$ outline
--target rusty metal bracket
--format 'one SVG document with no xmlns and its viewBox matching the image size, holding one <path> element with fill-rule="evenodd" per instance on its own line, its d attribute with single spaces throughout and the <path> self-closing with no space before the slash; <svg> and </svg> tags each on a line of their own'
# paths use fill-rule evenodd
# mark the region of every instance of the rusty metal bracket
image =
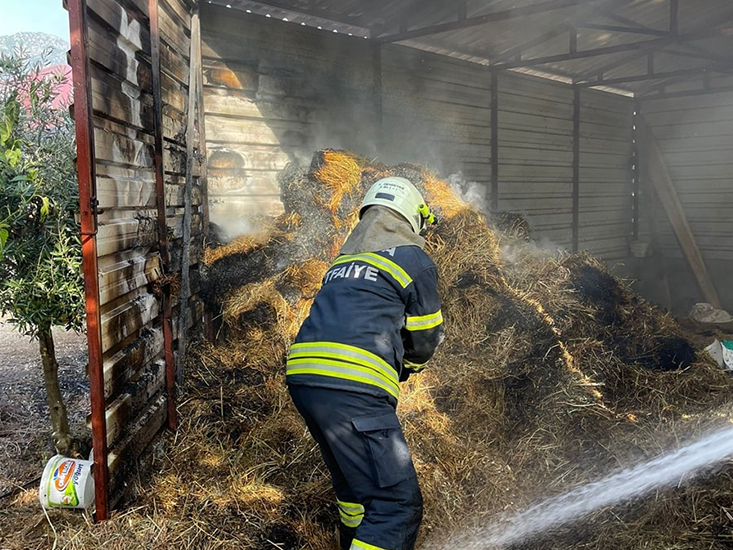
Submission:
<svg viewBox="0 0 733 550">
<path fill-rule="evenodd" d="M 83 216 L 86 214 L 91 216 L 91 220 L 93 229 L 89 230 L 82 229 L 87 224 L 82 224 L 81 237 L 96 237 L 98 233 L 99 228 L 98 219 L 98 211 L 99 201 L 96 196 L 92 196 L 89 200 L 89 206 L 88 204 L 89 211 L 87 212 L 83 210 L 81 214 Z"/>
</svg>

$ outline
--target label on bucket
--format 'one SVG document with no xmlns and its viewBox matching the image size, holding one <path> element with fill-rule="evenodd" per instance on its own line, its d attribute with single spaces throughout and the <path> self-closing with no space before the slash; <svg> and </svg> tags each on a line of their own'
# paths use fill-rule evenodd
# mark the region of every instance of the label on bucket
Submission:
<svg viewBox="0 0 733 550">
<path fill-rule="evenodd" d="M 60 456 L 55 456 L 47 463 L 39 490 L 39 494 L 42 505 L 47 508 L 56 507 L 81 508 L 88 508 L 93 504 L 94 496 L 94 487 L 93 478 L 91 474 L 92 462 Z"/>
<path fill-rule="evenodd" d="M 50 482 L 55 490 L 59 493 L 59 504 L 63 506 L 77 506 L 79 501 L 76 489 L 78 483 L 78 479 L 81 474 L 82 466 L 72 459 L 65 459 L 54 470 Z"/>
</svg>

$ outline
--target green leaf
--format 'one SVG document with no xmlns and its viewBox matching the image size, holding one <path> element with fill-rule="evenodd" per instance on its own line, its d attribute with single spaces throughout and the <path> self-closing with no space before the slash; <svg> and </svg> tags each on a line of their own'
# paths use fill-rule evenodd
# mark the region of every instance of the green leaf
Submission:
<svg viewBox="0 0 733 550">
<path fill-rule="evenodd" d="M 50 202 L 48 197 L 44 196 L 42 198 L 41 196 L 42 204 L 40 210 L 41 215 L 44 220 L 48 215 L 50 211 Z"/>
<path fill-rule="evenodd" d="M 21 158 L 21 151 L 18 149 L 9 149 L 5 151 L 5 156 L 6 160 L 10 167 L 16 167 Z"/>
<path fill-rule="evenodd" d="M 9 234 L 6 224 L 0 224 L 0 262 L 3 258 L 3 254 L 4 250 Z"/>
</svg>

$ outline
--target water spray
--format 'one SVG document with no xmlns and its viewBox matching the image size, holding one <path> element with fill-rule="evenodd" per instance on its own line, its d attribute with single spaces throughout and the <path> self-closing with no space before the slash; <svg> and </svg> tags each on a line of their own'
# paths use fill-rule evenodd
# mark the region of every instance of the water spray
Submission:
<svg viewBox="0 0 733 550">
<path fill-rule="evenodd" d="M 733 425 L 707 436 L 684 447 L 635 466 L 621 470 L 602 479 L 573 489 L 568 492 L 546 500 L 519 513 L 457 540 L 453 539 L 440 547 L 446 549 L 459 547 L 465 550 L 478 550 L 504 548 L 517 544 L 539 534 L 545 534 L 555 528 L 584 516 L 596 510 L 640 497 L 657 488 L 678 486 L 684 481 L 711 469 L 733 453 Z"/>
</svg>

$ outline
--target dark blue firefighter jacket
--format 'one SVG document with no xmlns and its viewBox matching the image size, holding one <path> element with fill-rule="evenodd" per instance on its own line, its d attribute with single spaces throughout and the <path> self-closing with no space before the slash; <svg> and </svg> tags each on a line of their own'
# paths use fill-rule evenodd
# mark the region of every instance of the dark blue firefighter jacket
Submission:
<svg viewBox="0 0 733 550">
<path fill-rule="evenodd" d="M 384 251 L 339 256 L 326 273 L 319 291 L 291 349 L 287 364 L 287 383 L 342 389 L 377 395 L 387 394 L 398 399 L 400 382 L 424 367 L 443 338 L 443 321 L 437 289 L 437 269 L 426 253 L 417 246 L 400 246 Z"/>
</svg>

